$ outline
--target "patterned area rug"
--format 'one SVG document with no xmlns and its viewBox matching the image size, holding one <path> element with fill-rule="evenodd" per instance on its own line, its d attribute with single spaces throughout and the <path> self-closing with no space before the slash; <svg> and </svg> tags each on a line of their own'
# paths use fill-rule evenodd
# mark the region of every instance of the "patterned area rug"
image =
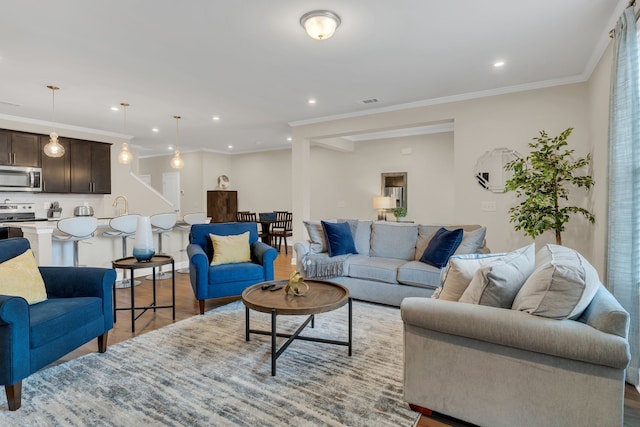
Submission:
<svg viewBox="0 0 640 427">
<path fill-rule="evenodd" d="M 244 340 L 244 305 L 238 301 L 110 347 L 105 354 L 93 353 L 41 371 L 24 380 L 22 406 L 17 412 L 9 412 L 4 397 L 0 406 L 0 426 L 139 426 L 143 425 L 182 426 L 414 426 L 418 417 L 402 399 L 402 324 L 399 309 L 358 302 L 353 303 L 353 356 L 348 358 L 346 347 L 298 340 L 292 343 L 277 361 L 277 377 L 270 376 L 270 336 L 252 335 L 250 343 Z M 304 335 L 343 340 L 347 338 L 347 306 L 338 310 L 316 316 L 315 329 L 306 328 Z M 270 328 L 270 315 L 251 311 L 251 328 L 266 329 Z M 280 316 L 278 331 L 293 330 L 303 321 L 301 317 Z"/>
</svg>

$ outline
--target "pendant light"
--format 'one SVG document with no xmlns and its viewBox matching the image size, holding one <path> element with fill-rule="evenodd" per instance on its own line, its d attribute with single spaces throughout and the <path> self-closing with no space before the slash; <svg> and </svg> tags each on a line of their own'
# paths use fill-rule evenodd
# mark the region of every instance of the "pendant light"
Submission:
<svg viewBox="0 0 640 427">
<path fill-rule="evenodd" d="M 129 164 L 132 160 L 133 154 L 129 151 L 128 144 L 125 140 L 122 144 L 121 150 L 118 156 L 118 162 L 121 164 Z M 123 107 L 124 113 L 124 132 L 126 135 L 126 109 L 130 104 L 124 102 L 119 104 Z"/>
<path fill-rule="evenodd" d="M 53 85 L 49 85 L 46 87 L 52 90 L 52 131 L 50 134 L 50 142 L 44 146 L 44 153 L 49 157 L 61 157 L 65 154 L 65 150 L 63 146 L 59 144 L 58 140 L 58 136 L 55 130 L 55 91 L 60 89 L 58 87 Z"/>
<path fill-rule="evenodd" d="M 181 117 L 176 115 L 177 116 L 173 116 L 176 120 L 176 147 L 173 158 L 171 160 L 171 167 L 175 169 L 182 169 L 184 166 L 184 162 L 182 158 L 181 157 L 179 149 L 179 135 L 178 122 Z"/>
</svg>

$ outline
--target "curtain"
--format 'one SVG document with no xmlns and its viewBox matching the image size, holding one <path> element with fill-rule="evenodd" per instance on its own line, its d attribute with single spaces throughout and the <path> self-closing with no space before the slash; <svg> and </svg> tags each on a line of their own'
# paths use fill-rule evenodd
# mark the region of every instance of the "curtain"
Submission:
<svg viewBox="0 0 640 427">
<path fill-rule="evenodd" d="M 638 386 L 640 354 L 639 343 L 640 253 L 640 78 L 638 72 L 638 43 L 634 7 L 628 7 L 620 18 L 614 31 L 614 44 L 609 123 L 609 189 L 607 279 L 607 286 L 630 314 L 629 342 L 631 350 L 631 361 L 627 371 L 627 382 Z"/>
</svg>

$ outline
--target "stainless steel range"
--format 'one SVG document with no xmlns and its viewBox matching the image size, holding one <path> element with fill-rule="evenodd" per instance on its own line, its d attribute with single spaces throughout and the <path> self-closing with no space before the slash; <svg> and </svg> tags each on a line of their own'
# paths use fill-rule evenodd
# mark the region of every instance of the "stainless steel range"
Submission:
<svg viewBox="0 0 640 427">
<path fill-rule="evenodd" d="M 4 223 L 38 221 L 46 221 L 46 218 L 36 218 L 35 211 L 35 203 L 23 203 L 9 202 L 5 201 L 5 202 L 0 203 L 0 224 Z M 9 231 L 8 227 L 0 225 L 0 239 L 5 239 L 9 237 Z"/>
</svg>

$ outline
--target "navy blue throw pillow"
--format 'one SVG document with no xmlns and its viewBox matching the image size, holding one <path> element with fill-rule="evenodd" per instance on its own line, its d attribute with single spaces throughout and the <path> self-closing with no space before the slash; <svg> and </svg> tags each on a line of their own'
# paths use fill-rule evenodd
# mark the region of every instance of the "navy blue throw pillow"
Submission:
<svg viewBox="0 0 640 427">
<path fill-rule="evenodd" d="M 429 243 L 419 261 L 441 268 L 447 264 L 448 260 L 454 253 L 462 241 L 463 233 L 463 229 L 458 229 L 451 231 L 441 227 L 435 234 Z"/>
<path fill-rule="evenodd" d="M 356 254 L 355 244 L 353 238 L 349 224 L 345 222 L 339 223 L 333 223 L 321 221 L 326 240 L 328 244 L 328 252 L 330 257 L 347 254 Z"/>
</svg>

